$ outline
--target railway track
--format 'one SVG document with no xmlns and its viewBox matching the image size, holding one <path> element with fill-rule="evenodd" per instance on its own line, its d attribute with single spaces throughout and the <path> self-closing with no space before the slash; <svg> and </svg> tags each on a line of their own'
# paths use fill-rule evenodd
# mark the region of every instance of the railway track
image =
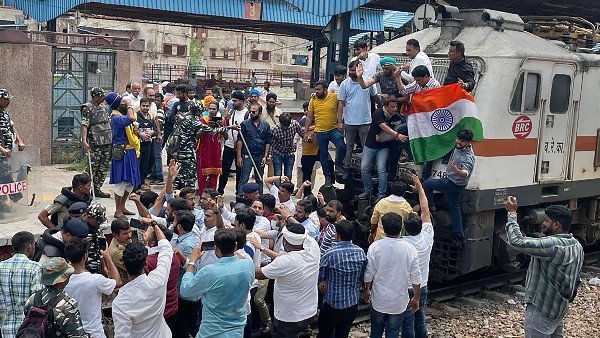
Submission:
<svg viewBox="0 0 600 338">
<path fill-rule="evenodd" d="M 428 293 L 428 303 L 435 302 L 441 302 L 450 300 L 455 298 L 473 295 L 482 291 L 496 289 L 507 285 L 516 284 L 524 281 L 527 270 L 524 269 L 519 271 L 511 273 L 506 273 L 482 278 L 446 287 L 431 289 Z M 358 314 L 354 322 L 355 325 L 369 321 L 370 304 L 359 304 Z M 600 251 L 585 253 L 584 266 L 589 266 L 600 262 Z"/>
</svg>

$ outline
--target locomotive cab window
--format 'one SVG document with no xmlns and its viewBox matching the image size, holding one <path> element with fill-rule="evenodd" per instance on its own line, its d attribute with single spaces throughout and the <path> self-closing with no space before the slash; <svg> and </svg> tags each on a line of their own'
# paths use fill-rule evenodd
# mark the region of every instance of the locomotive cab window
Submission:
<svg viewBox="0 0 600 338">
<path fill-rule="evenodd" d="M 554 114 L 562 114 L 568 111 L 569 103 L 571 92 L 571 76 L 564 74 L 556 74 L 553 78 L 551 91 L 550 104 L 550 112 Z"/>
<path fill-rule="evenodd" d="M 518 114 L 534 114 L 537 112 L 539 105 L 540 79 L 540 74 L 525 72 L 521 73 L 513 91 L 510 107 L 511 111 Z"/>
</svg>

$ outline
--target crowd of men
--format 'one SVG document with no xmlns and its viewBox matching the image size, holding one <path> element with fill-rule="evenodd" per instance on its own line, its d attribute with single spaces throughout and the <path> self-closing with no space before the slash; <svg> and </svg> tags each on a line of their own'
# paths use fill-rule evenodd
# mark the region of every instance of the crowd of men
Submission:
<svg viewBox="0 0 600 338">
<path fill-rule="evenodd" d="M 306 116 L 298 122 L 277 107 L 277 96 L 268 89 L 224 91 L 219 101 L 209 91 L 199 100 L 194 86 L 165 84 L 162 95 L 134 82 L 123 95 L 93 87 L 90 102 L 82 106 L 82 143 L 92 159 L 88 173 L 78 174 L 37 217 L 48 228 L 36 242 L 32 233 L 21 231 L 11 238 L 15 256 L 0 263 L 0 336 L 13 338 L 27 331 L 47 330 L 58 337 L 106 337 L 102 299 L 111 299 L 114 337 L 249 337 L 255 332 L 280 337 L 296 337 L 309 334 L 317 316 L 318 337 L 347 337 L 361 301 L 371 304 L 371 337 L 426 337 L 425 312 L 429 263 L 435 234 L 430 211 L 435 209 L 433 190 L 445 192 L 451 210 L 453 237 L 459 246 L 464 239 L 458 200 L 473 171 L 472 131 L 460 130 L 443 180 L 430 179 L 431 163 L 426 163 L 422 176 L 413 175 L 411 183 L 393 178 L 400 156 L 410 159 L 406 123 L 398 108 L 412 93 L 441 86 L 432 73 L 431 63 L 416 40 L 409 40 L 405 50 L 413 62 L 400 66 L 395 59 L 368 52 L 364 40 L 354 44 L 356 56 L 347 67 L 338 65 L 333 83 L 316 82 L 314 96 L 305 106 Z M 523 237 L 516 221 L 517 200 L 511 196 L 507 201 L 508 221 L 506 227 L 509 244 L 532 257 L 527 283 L 525 327 L 526 337 L 561 336 L 564 314 L 575 293 L 583 256 L 582 248 L 569 232 L 571 214 L 565 206 L 548 206 L 543 226 L 547 237 L 536 238 Z M 326 188 L 335 182 L 334 167 L 342 181 L 347 180 L 356 138 L 362 147 L 361 173 L 365 192 L 359 198 L 375 197 L 368 251 L 352 243 L 356 226 L 345 218 L 342 202 L 313 191 L 315 162 L 321 162 Z M 468 92 L 474 88 L 473 70 L 465 59 L 463 43 L 452 41 L 449 48 L 450 68 L 444 84 L 457 83 Z M 12 138 L 0 143 L 0 166 L 10 157 L 13 143 L 22 148 L 6 110 L 11 95 L 0 89 L 0 131 Z M 113 187 L 116 208 L 109 245 L 99 228 L 106 220 L 106 210 L 95 198 L 111 196 L 101 189 L 107 174 Z M 236 201 L 227 207 L 223 195 L 233 166 L 236 178 Z M 370 172 L 373 163 L 377 168 L 379 185 L 375 195 Z M 301 166 L 295 185 L 292 178 L 297 151 Z M 405 198 L 407 192 L 417 193 L 419 204 L 411 205 Z M 331 161 L 327 149 L 330 142 L 336 147 L 335 161 Z M 162 164 L 163 147 L 168 157 L 166 176 Z M 136 205 L 135 212 L 124 208 L 128 199 Z M 160 187 L 158 194 L 145 181 Z M 270 164 L 273 174 L 263 172 Z"/>
</svg>

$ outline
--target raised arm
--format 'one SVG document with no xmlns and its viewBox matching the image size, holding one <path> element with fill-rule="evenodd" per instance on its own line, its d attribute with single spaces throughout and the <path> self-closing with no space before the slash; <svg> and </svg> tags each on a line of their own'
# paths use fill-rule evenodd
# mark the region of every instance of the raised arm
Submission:
<svg viewBox="0 0 600 338">
<path fill-rule="evenodd" d="M 414 186 L 418 193 L 419 199 L 419 203 L 421 211 L 421 218 L 422 222 L 431 222 L 431 216 L 428 204 L 428 201 L 424 190 L 419 178 L 417 174 L 412 176 Z"/>
<path fill-rule="evenodd" d="M 514 196 L 509 196 L 505 206 L 508 213 L 508 217 L 506 227 L 507 237 L 509 245 L 519 251 L 539 258 L 548 259 L 552 259 L 555 253 L 554 248 L 554 240 L 550 237 L 534 238 L 525 236 L 523 235 L 517 222 L 517 200 Z"/>
<path fill-rule="evenodd" d="M 357 81 L 362 88 L 365 89 L 379 82 L 378 78 L 369 78 L 365 81 L 363 78 L 364 70 L 363 72 L 362 64 L 359 63 L 356 68 Z"/>
</svg>

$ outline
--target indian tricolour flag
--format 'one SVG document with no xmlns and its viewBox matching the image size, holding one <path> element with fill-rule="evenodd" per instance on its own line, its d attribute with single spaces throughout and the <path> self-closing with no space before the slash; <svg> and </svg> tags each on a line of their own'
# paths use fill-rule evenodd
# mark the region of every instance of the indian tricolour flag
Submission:
<svg viewBox="0 0 600 338">
<path fill-rule="evenodd" d="M 483 140 L 483 129 L 473 97 L 457 84 L 454 84 L 419 92 L 412 95 L 408 118 L 409 141 L 415 163 L 438 159 L 449 153 L 455 146 L 457 132 L 462 129 L 470 129 L 474 135 L 474 140 Z"/>
</svg>

